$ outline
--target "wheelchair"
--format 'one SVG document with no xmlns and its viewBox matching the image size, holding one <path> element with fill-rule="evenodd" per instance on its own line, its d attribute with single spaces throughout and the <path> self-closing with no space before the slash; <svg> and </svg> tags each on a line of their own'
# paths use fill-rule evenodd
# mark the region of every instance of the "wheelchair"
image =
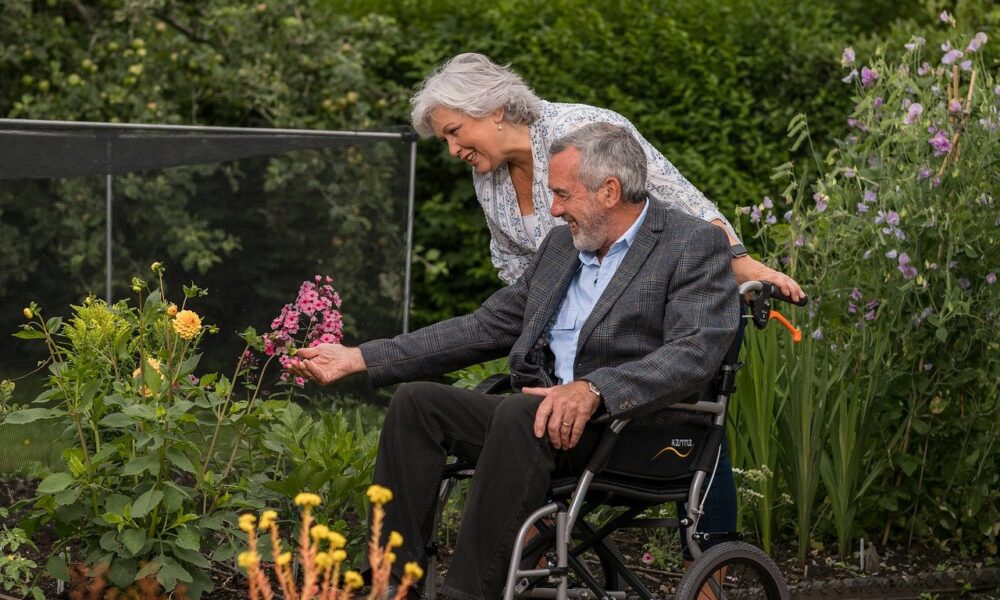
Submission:
<svg viewBox="0 0 1000 600">
<path fill-rule="evenodd" d="M 725 432 L 726 408 L 735 387 L 736 372 L 744 365 L 737 360 L 743 337 L 742 327 L 713 381 L 715 400 L 674 404 L 673 408 L 704 414 L 707 427 L 629 425 L 629 419 L 613 420 L 608 427 L 582 475 L 552 480 L 548 503 L 527 516 L 519 531 L 509 566 L 504 598 L 543 598 L 585 600 L 652 600 L 655 596 L 627 565 L 609 537 L 617 530 L 628 528 L 680 528 L 694 561 L 677 584 L 674 600 L 715 600 L 751 598 L 785 600 L 791 596 L 776 564 L 760 549 L 744 541 L 738 532 L 697 532 L 697 527 L 718 461 Z M 758 329 L 764 329 L 772 318 L 780 321 L 798 342 L 802 334 L 772 307 L 772 299 L 792 302 L 769 282 L 749 281 L 738 290 L 748 308 L 746 316 Z M 457 482 L 471 477 L 475 470 L 469 465 L 455 462 L 447 467 L 441 483 L 432 531 L 437 532 L 444 507 Z M 686 501 L 686 515 L 665 519 L 640 518 L 649 508 L 675 501 Z M 434 598 L 437 590 L 436 569 L 438 558 L 436 541 L 427 546 L 428 576 L 423 598 Z M 511 388 L 507 374 L 485 380 L 477 389 L 487 393 L 503 393 Z M 587 522 L 586 517 L 605 506 L 623 511 L 599 527 Z M 660 462 L 662 466 L 649 468 L 655 461 L 636 460 L 641 456 L 652 455 L 667 453 L 673 460 Z M 710 541 L 716 544 L 703 551 L 699 544 Z"/>
</svg>

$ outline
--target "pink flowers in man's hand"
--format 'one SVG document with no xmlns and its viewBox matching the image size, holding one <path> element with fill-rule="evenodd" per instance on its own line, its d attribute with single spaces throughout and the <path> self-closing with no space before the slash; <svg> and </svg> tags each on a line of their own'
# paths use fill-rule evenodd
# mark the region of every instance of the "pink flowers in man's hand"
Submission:
<svg viewBox="0 0 1000 600">
<path fill-rule="evenodd" d="M 341 298 L 331 285 L 332 277 L 316 275 L 313 280 L 304 281 L 301 285 L 295 301 L 284 306 L 281 312 L 271 323 L 272 332 L 264 335 L 264 352 L 269 356 L 278 355 L 279 363 L 286 369 L 292 361 L 292 356 L 298 347 L 312 347 L 325 343 L 340 343 L 342 336 Z M 296 385 L 304 385 L 305 381 L 302 377 L 295 377 L 294 381 Z M 287 381 L 291 375 L 286 371 L 281 376 L 282 381 Z"/>
</svg>

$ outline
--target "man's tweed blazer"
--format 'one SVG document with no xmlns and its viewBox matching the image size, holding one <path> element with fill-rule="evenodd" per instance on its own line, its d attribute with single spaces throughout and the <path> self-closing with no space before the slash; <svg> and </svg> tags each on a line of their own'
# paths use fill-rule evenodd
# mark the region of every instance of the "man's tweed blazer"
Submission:
<svg viewBox="0 0 1000 600">
<path fill-rule="evenodd" d="M 736 333 L 739 320 L 739 306 L 727 239 L 722 229 L 653 201 L 637 236 L 580 332 L 574 373 L 577 379 L 588 379 L 600 389 L 607 411 L 614 417 L 647 415 L 680 401 L 693 401 L 706 391 Z M 473 313 L 447 320 L 391 339 L 371 341 L 359 346 L 375 386 L 429 377 L 508 354 L 514 387 L 552 385 L 535 345 L 543 338 L 580 263 L 568 226 L 551 230 L 523 276 L 517 282 L 494 293 Z"/>
</svg>

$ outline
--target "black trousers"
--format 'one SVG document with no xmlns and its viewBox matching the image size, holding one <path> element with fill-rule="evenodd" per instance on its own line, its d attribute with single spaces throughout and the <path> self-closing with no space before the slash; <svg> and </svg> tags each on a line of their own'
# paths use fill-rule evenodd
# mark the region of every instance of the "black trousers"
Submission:
<svg viewBox="0 0 1000 600">
<path fill-rule="evenodd" d="M 394 573 L 401 578 L 404 563 L 414 561 L 425 564 L 424 549 L 434 533 L 431 529 L 440 481 L 449 454 L 477 465 L 442 594 L 461 600 L 492 600 L 501 597 L 516 533 L 525 518 L 545 502 L 552 477 L 581 473 L 606 427 L 588 425 L 579 444 L 569 451 L 555 451 L 546 435 L 539 440 L 532 432 L 536 409 L 543 398 L 524 394 L 497 396 L 435 383 L 403 384 L 392 398 L 381 435 L 373 482 L 393 490 L 394 500 L 386 505 L 385 534 L 395 529 L 404 536 L 404 546 L 397 551 Z"/>
</svg>

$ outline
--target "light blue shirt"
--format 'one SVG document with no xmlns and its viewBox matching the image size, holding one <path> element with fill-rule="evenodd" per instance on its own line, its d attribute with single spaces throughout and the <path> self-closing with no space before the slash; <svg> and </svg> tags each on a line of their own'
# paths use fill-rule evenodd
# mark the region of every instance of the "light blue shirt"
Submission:
<svg viewBox="0 0 1000 600">
<path fill-rule="evenodd" d="M 601 262 L 594 252 L 581 251 L 579 255 L 581 265 L 569 286 L 548 333 L 550 347 L 555 357 L 555 376 L 564 384 L 574 381 L 574 365 L 580 331 L 595 306 L 597 301 L 614 275 L 635 238 L 648 210 L 648 199 L 641 213 L 629 229 L 612 245 Z"/>
</svg>

